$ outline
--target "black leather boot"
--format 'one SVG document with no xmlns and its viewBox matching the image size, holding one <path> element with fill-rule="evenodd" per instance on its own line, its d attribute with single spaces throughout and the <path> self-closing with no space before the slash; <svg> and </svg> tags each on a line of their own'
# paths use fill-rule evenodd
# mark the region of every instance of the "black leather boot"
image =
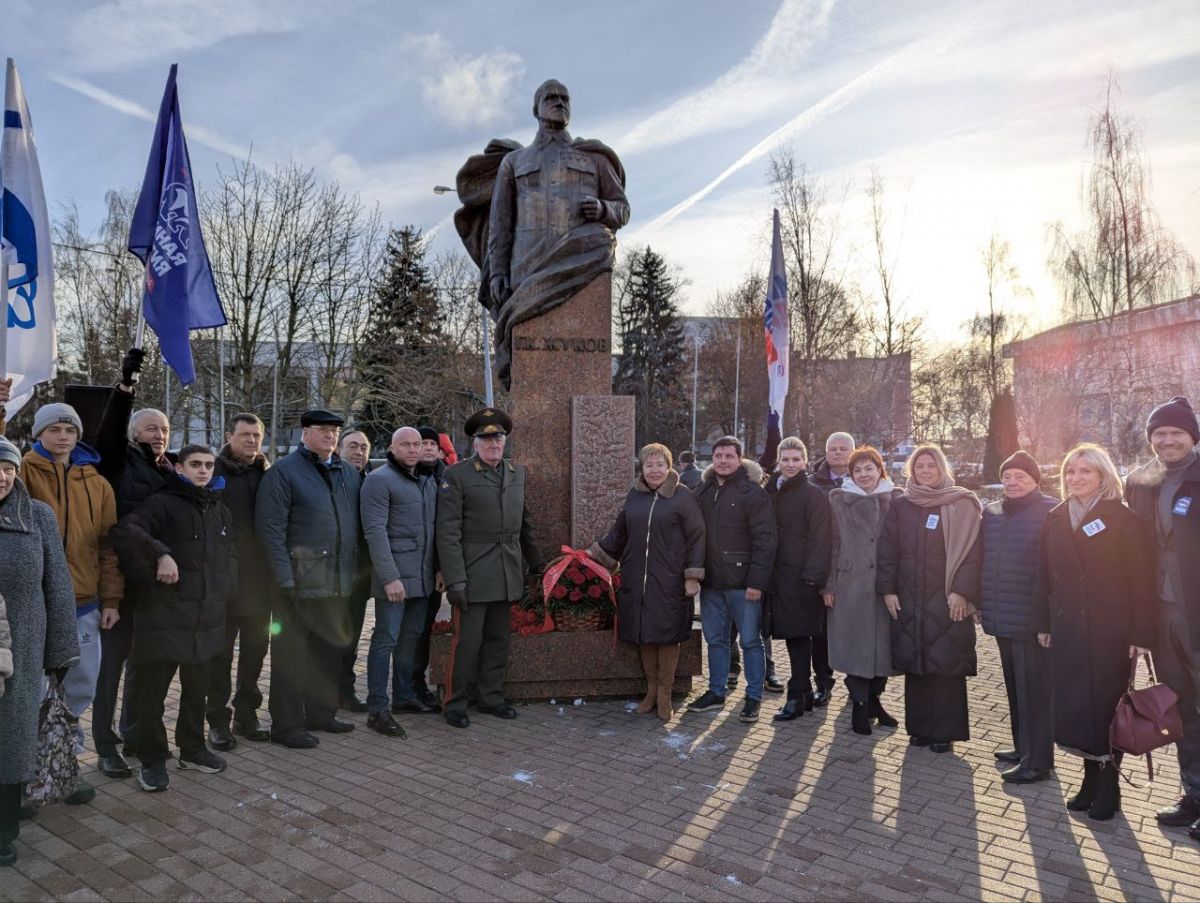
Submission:
<svg viewBox="0 0 1200 903">
<path fill-rule="evenodd" d="M 1111 820 L 1121 807 L 1120 778 L 1119 767 L 1114 761 L 1098 763 L 1097 778 L 1097 790 L 1095 798 L 1087 813 L 1090 820 Z"/>
<path fill-rule="evenodd" d="M 869 735 L 873 733 L 867 703 L 854 702 L 852 710 L 852 729 L 855 733 L 863 735 Z"/>
<path fill-rule="evenodd" d="M 1094 760 L 1084 759 L 1084 776 L 1081 788 L 1076 795 L 1069 799 L 1067 803 L 1067 808 L 1072 811 L 1086 811 L 1090 809 L 1096 797 L 1097 791 L 1097 775 L 1100 764 Z"/>
</svg>

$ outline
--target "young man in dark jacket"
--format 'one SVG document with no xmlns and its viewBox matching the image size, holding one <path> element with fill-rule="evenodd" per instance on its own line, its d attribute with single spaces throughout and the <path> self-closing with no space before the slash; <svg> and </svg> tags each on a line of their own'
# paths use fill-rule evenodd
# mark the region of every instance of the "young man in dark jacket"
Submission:
<svg viewBox="0 0 1200 903">
<path fill-rule="evenodd" d="M 130 583 L 137 587 L 133 658 L 137 665 L 134 690 L 138 714 L 136 744 L 142 765 L 137 774 L 138 785 L 147 792 L 164 792 L 170 784 L 165 765 L 169 752 L 163 718 L 166 697 L 177 670 L 180 676 L 181 694 L 175 736 L 179 751 L 178 767 L 211 774 L 223 771 L 227 763 L 204 746 L 204 720 L 209 661 L 221 653 L 224 645 L 227 606 L 237 583 L 237 551 L 231 514 L 220 498 L 224 480 L 214 479 L 215 455 L 207 446 L 191 445 L 182 448 L 176 466 L 177 476 L 119 522 L 110 534 Z"/>
<path fill-rule="evenodd" d="M 713 444 L 713 464 L 706 472 L 696 495 L 706 524 L 705 576 L 701 588 L 701 619 L 709 655 L 709 689 L 689 705 L 689 710 L 698 712 L 724 707 L 727 688 L 731 624 L 736 622 L 743 652 L 747 687 L 741 722 L 758 721 L 765 676 L 765 656 L 761 634 L 764 594 L 770 587 L 777 540 L 770 500 L 760 484 L 761 468 L 741 458 L 742 446 L 737 438 L 726 435 Z"/>
<path fill-rule="evenodd" d="M 1189 836 L 1200 841 L 1200 458 L 1195 447 L 1200 440 L 1200 426 L 1188 398 L 1177 396 L 1153 410 L 1147 424 L 1147 436 L 1156 457 L 1129 475 L 1125 489 L 1128 505 L 1152 528 L 1155 539 L 1156 578 L 1162 613 L 1154 658 L 1158 677 L 1176 692 L 1185 735 L 1176 745 L 1184 793 L 1176 804 L 1158 811 L 1157 820 L 1166 827 L 1189 827 Z"/>
<path fill-rule="evenodd" d="M 210 745 L 217 751 L 233 750 L 237 744 L 234 734 L 255 742 L 269 741 L 270 733 L 259 724 L 257 712 L 264 699 L 258 685 L 269 644 L 269 627 L 275 589 L 264 549 L 255 529 L 255 506 L 257 490 L 270 464 L 261 450 L 265 432 L 262 421 L 253 413 L 238 413 L 232 420 L 225 445 L 217 456 L 215 476 L 224 480 L 224 501 L 232 515 L 239 559 L 239 580 L 227 611 L 225 643 L 221 653 L 210 664 L 207 709 Z M 232 671 L 235 642 L 238 648 L 237 689 L 233 691 Z"/>
</svg>

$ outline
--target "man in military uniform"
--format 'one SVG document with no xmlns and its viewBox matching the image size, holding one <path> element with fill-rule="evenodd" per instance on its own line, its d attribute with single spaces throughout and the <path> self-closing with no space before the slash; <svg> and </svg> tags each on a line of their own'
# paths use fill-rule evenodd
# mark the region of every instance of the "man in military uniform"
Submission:
<svg viewBox="0 0 1200 903">
<path fill-rule="evenodd" d="M 446 469 L 440 484 L 437 517 L 437 550 L 449 601 L 453 607 L 453 640 L 447 669 L 444 717 L 452 727 L 468 727 L 467 690 L 473 682 L 478 688 L 480 712 L 511 720 L 518 713 L 503 697 L 510 628 L 509 607 L 522 598 L 526 569 L 540 571 L 540 561 L 525 503 L 526 470 L 504 457 L 506 438 L 513 421 L 503 412 L 488 407 L 472 415 L 465 424 L 465 432 L 472 437 L 474 452 L 470 458 Z"/>
</svg>

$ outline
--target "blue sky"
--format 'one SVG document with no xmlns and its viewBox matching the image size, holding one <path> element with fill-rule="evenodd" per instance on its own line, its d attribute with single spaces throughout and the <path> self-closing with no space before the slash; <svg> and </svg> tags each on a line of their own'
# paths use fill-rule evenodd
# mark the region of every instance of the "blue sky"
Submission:
<svg viewBox="0 0 1200 903">
<path fill-rule="evenodd" d="M 1101 98 L 1106 67 L 1114 66 L 1122 82 L 1121 107 L 1143 121 L 1161 219 L 1194 255 L 1200 256 L 1200 10 L 1195 0 L 1051 2 L 920 2 L 916 0 L 746 0 L 738 3 L 675 0 L 571 4 L 526 1 L 441 3 L 285 0 L 59 2 L 6 0 L 0 15 L 0 51 L 17 59 L 33 116 L 49 203 L 78 203 L 86 225 L 99 224 L 105 190 L 139 184 L 167 66 L 178 61 L 182 104 L 195 172 L 203 181 L 231 157 L 252 153 L 261 164 L 296 159 L 380 205 L 387 220 L 434 229 L 437 248 L 458 244 L 447 220 L 455 201 L 431 193 L 492 136 L 530 139 L 532 90 L 547 77 L 561 78 L 573 92 L 573 133 L 609 142 L 625 161 L 633 217 L 621 240 L 652 244 L 689 277 L 687 312 L 698 313 L 712 296 L 767 265 L 770 202 L 765 176 L 769 149 L 789 141 L 808 167 L 838 186 L 848 181 L 838 253 L 847 276 L 870 289 L 863 186 L 873 166 L 888 180 L 898 287 L 911 312 L 927 316 L 932 336 L 948 338 L 984 299 L 980 251 L 994 230 L 1010 241 L 1029 296 L 1021 310 L 1046 320 L 1059 305 L 1045 268 L 1047 226 L 1056 220 L 1078 221 L 1087 116 Z"/>
</svg>

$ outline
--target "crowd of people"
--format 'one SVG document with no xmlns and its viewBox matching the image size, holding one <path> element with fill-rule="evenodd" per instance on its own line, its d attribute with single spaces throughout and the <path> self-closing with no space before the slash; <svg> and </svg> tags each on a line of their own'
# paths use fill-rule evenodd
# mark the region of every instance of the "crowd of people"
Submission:
<svg viewBox="0 0 1200 903">
<path fill-rule="evenodd" d="M 543 567 L 525 499 L 526 469 L 505 454 L 512 418 L 494 407 L 478 411 L 464 425 L 473 450 L 460 462 L 446 434 L 431 426 L 397 428 L 381 465 L 371 469 L 369 438 L 326 409 L 303 414 L 299 447 L 271 466 L 263 453 L 264 427 L 253 413 L 235 414 L 220 450 L 194 443 L 170 452 L 170 424 L 160 410 L 134 409 L 140 353 L 130 352 L 87 445 L 83 419 L 68 403 L 45 404 L 35 412 L 28 452 L 0 437 L 0 865 L 14 863 L 19 822 L 37 810 L 22 790 L 36 771 L 39 708 L 48 691 L 59 691 L 76 720 L 91 708 L 92 739 L 102 774 L 158 793 L 170 787 L 169 765 L 215 775 L 239 743 L 273 742 L 301 751 L 356 728 L 338 710 L 365 713 L 367 728 L 390 738 L 406 736 L 397 715 L 441 714 L 448 726 L 468 728 L 468 709 L 507 720 L 519 715 L 504 695 L 512 607 Z M 1032 783 L 1053 775 L 1055 748 L 1084 758 L 1084 783 L 1066 805 L 1103 821 L 1120 809 L 1119 754 L 1109 746 L 1109 725 L 1136 656 L 1152 651 L 1159 675 L 1178 694 L 1185 735 L 1177 745 L 1184 794 L 1157 818 L 1200 839 L 1200 510 L 1200 427 L 1187 400 L 1179 396 L 1153 410 L 1146 429 L 1153 458 L 1123 481 L 1105 450 L 1086 443 L 1068 453 L 1061 466 L 1061 502 L 1041 493 L 1042 469 L 1028 453 L 1016 452 L 999 468 L 1004 497 L 986 505 L 960 485 L 942 449 L 922 444 L 907 458 L 898 489 L 877 450 L 836 432 L 813 467 L 799 437 L 784 438 L 771 474 L 746 458 L 737 437 L 716 440 L 708 468 L 657 443 L 640 449 L 633 486 L 610 530 L 586 551 L 597 562 L 620 573 L 618 635 L 638 649 L 648 688 L 635 711 L 670 721 L 680 646 L 691 634 L 697 596 L 707 655 L 707 688 L 686 706 L 689 713 L 722 710 L 744 676 L 740 722 L 757 722 L 767 692 L 783 696 L 772 720 L 782 725 L 828 704 L 843 673 L 854 734 L 899 726 L 880 701 L 889 678 L 904 677 L 904 727 L 912 745 L 945 754 L 970 737 L 967 680 L 976 673 L 976 623 L 997 641 L 1009 703 L 1013 747 L 995 751 L 1006 783 Z M 446 673 L 429 678 L 430 634 L 444 597 L 452 608 L 452 641 Z M 375 604 L 363 699 L 356 692 L 359 642 L 369 601 Z M 173 757 L 164 722 L 167 694 L 177 678 L 180 690 Z M 783 640 L 791 668 L 786 686 L 774 677 L 772 641 Z M 61 794 L 68 805 L 88 804 L 96 791 L 83 780 Z M 263 671 L 270 651 L 268 724 L 263 723 Z M 77 726 L 76 753 L 87 740 Z"/>
</svg>

